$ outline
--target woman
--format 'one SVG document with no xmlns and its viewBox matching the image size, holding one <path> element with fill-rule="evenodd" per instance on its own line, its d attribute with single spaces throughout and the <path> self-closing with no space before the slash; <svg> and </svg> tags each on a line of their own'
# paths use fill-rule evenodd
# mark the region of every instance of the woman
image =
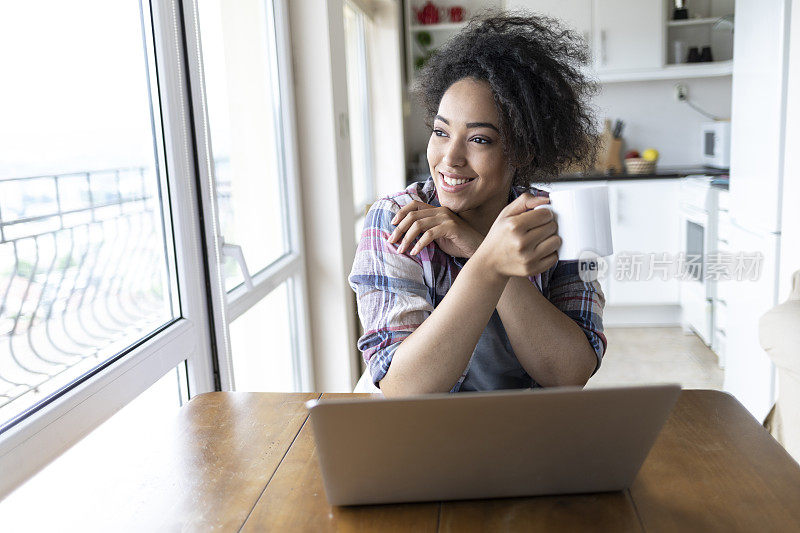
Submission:
<svg viewBox="0 0 800 533">
<path fill-rule="evenodd" d="M 581 40 L 549 19 L 518 14 L 486 15 L 475 19 L 427 62 L 414 87 L 425 107 L 431 131 L 427 154 L 431 177 L 374 203 L 369 211 L 349 280 L 357 295 L 359 312 L 366 333 L 358 340 L 372 381 L 386 396 L 584 384 L 597 369 L 607 346 L 602 331 L 603 294 L 598 283 L 580 280 L 576 262 L 559 261 L 556 252 L 561 243 L 551 211 L 533 208 L 548 203 L 546 192 L 529 186 L 530 182 L 546 180 L 568 166 L 590 159 L 593 152 L 593 123 L 586 101 L 594 87 L 579 70 L 588 57 Z"/>
</svg>

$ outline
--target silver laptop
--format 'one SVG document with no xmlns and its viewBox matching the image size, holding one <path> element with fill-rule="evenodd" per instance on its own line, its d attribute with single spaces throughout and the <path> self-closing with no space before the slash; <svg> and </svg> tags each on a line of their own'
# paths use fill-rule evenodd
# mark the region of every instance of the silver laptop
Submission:
<svg viewBox="0 0 800 533">
<path fill-rule="evenodd" d="M 404 399 L 333 399 L 307 402 L 327 497 L 331 505 L 371 504 L 615 491 L 629 488 L 681 392 L 677 384 L 617 388 L 583 389 L 575 387 L 451 394 L 434 394 Z"/>
</svg>

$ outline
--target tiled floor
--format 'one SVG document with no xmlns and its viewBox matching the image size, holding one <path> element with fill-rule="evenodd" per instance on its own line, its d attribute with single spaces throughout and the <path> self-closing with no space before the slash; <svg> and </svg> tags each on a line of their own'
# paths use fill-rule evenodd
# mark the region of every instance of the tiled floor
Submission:
<svg viewBox="0 0 800 533">
<path fill-rule="evenodd" d="M 677 382 L 684 388 L 721 389 L 723 380 L 723 370 L 719 368 L 716 355 L 694 334 L 687 334 L 679 327 L 665 327 L 661 328 L 607 328 L 605 332 L 608 340 L 608 347 L 599 371 L 588 381 L 587 387 L 667 382 Z"/>
</svg>

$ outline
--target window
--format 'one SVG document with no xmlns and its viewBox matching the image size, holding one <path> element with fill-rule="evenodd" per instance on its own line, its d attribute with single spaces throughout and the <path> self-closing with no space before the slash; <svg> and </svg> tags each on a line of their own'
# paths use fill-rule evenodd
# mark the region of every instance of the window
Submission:
<svg viewBox="0 0 800 533">
<path fill-rule="evenodd" d="M 369 2 L 346 0 L 344 4 L 343 17 L 344 23 L 350 141 L 351 141 L 352 181 L 356 224 L 356 240 L 359 240 L 366 210 L 377 198 L 402 190 L 406 185 L 404 154 L 402 78 L 401 59 L 402 55 L 400 29 L 402 25 L 401 9 L 396 4 L 387 2 Z"/>
<path fill-rule="evenodd" d="M 312 389 L 305 312 L 305 277 L 293 140 L 288 41 L 284 3 L 259 0 L 230 2 L 222 0 L 198 0 L 198 16 L 201 69 L 195 69 L 193 85 L 205 89 L 199 96 L 209 113 L 201 119 L 197 145 L 210 147 L 200 154 L 207 160 L 209 190 L 208 212 L 213 213 L 210 233 L 219 235 L 216 249 L 208 249 L 212 258 L 219 250 L 222 264 L 217 293 L 218 304 L 217 329 L 223 388 L 256 391 L 296 391 Z"/>
<path fill-rule="evenodd" d="M 185 359 L 185 395 L 214 389 L 200 242 L 188 117 L 177 22 L 171 18 L 178 12 L 171 2 L 80 0 L 69 2 L 50 1 L 5 4 L 0 22 L 0 46 L 9 53 L 0 54 L 0 64 L 6 83 L 0 84 L 0 145 L 4 146 L 0 158 L 0 472 L 0 497 L 108 417 Z"/>
<path fill-rule="evenodd" d="M 148 84 L 149 68 L 138 3 L 130 2 L 123 8 L 105 3 L 84 2 L 71 5 L 54 3 L 48 16 L 40 17 L 38 8 L 22 14 L 25 20 L 39 19 L 37 25 L 9 24 L 2 33 L 3 49 L 9 50 L 25 42 L 24 54 L 3 54 L 4 72 L 14 72 L 27 83 L 6 85 L 0 143 L 8 148 L 0 169 L 0 291 L 0 428 L 12 423 L 40 402 L 107 363 L 130 346 L 181 315 L 176 280 L 169 207 L 166 201 L 162 143 L 152 118 L 159 113 L 157 96 Z M 88 14 L 104 17 L 105 25 L 88 25 Z M 52 91 L 54 76 L 60 89 Z M 45 148 L 47 157 L 37 155 Z"/>
<path fill-rule="evenodd" d="M 373 169 L 370 97 L 367 55 L 367 33 L 369 26 L 369 20 L 361 9 L 350 1 L 344 1 L 344 21 L 349 120 L 353 185 L 356 219 L 362 219 L 365 208 L 375 200 L 375 181 L 373 175 Z"/>
<path fill-rule="evenodd" d="M 295 147 L 286 0 L 197 1 L 159 0 L 78 0 L 67 2 L 47 1 L 4 5 L 0 25 L 0 46 L 15 53 L 0 55 L 5 83 L 0 84 L 0 146 L 0 338 L 0 498 L 168 373 L 183 398 L 217 389 L 282 390 L 312 389 L 305 296 L 305 273 Z"/>
</svg>

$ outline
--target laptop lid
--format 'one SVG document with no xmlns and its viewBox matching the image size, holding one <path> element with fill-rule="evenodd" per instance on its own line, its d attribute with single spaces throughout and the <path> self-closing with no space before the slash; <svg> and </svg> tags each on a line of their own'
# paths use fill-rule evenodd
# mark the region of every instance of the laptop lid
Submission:
<svg viewBox="0 0 800 533">
<path fill-rule="evenodd" d="M 681 392 L 678 384 L 589 389 L 575 387 L 428 395 L 401 399 L 363 398 L 312 400 L 308 405 L 328 502 L 334 505 L 371 504 L 595 492 L 623 490 L 631 484 Z"/>
</svg>

